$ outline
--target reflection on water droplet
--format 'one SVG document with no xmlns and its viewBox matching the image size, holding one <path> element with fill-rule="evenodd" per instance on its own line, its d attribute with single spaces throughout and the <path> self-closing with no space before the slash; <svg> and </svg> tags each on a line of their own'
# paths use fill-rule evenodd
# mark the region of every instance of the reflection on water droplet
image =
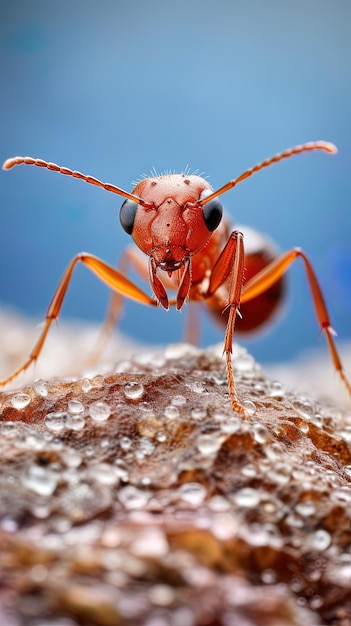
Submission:
<svg viewBox="0 0 351 626">
<path fill-rule="evenodd" d="M 100 401 L 92 403 L 89 407 L 89 414 L 93 421 L 97 423 L 105 422 L 109 418 L 111 414 L 111 407 L 107 403 Z"/>
<path fill-rule="evenodd" d="M 65 429 L 68 416 L 67 412 L 57 411 L 59 412 L 55 412 L 49 413 L 45 416 L 44 421 L 46 428 L 51 432 L 57 433 L 61 432 Z"/>
<path fill-rule="evenodd" d="M 24 471 L 22 475 L 22 481 L 23 485 L 41 496 L 48 496 L 52 495 L 56 488 L 58 480 L 56 474 L 49 469 L 33 464 Z"/>
<path fill-rule="evenodd" d="M 144 387 L 142 384 L 135 382 L 130 382 L 124 385 L 124 392 L 125 396 L 129 399 L 135 400 L 140 398 L 143 396 L 144 392 Z"/>
<path fill-rule="evenodd" d="M 31 402 L 31 398 L 28 394 L 24 393 L 18 393 L 12 396 L 10 401 L 12 405 L 15 409 L 20 410 L 26 407 Z"/>
<path fill-rule="evenodd" d="M 315 512 L 315 506 L 313 502 L 311 501 L 303 501 L 298 503 L 297 503 L 295 507 L 296 512 L 303 517 L 307 517 L 314 514 Z"/>
</svg>

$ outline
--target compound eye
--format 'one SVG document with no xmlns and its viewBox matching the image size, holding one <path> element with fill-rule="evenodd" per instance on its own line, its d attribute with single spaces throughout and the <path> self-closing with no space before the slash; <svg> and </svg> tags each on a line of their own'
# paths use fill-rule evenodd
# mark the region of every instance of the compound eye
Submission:
<svg viewBox="0 0 351 626">
<path fill-rule="evenodd" d="M 136 212 L 138 207 L 138 203 L 130 199 L 126 199 L 123 203 L 120 209 L 120 213 L 119 215 L 121 224 L 123 229 L 131 236 L 135 219 Z"/>
<path fill-rule="evenodd" d="M 202 211 L 205 223 L 208 230 L 212 232 L 217 228 L 221 220 L 223 213 L 223 208 L 222 204 L 218 198 L 215 198 L 202 206 Z M 210 189 L 206 189 L 202 191 L 200 196 L 200 200 L 202 200 L 213 193 Z"/>
</svg>

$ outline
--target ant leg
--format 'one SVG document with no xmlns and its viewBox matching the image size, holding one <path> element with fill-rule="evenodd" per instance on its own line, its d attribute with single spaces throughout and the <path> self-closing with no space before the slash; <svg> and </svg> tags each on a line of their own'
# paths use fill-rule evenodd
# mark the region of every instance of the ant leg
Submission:
<svg viewBox="0 0 351 626">
<path fill-rule="evenodd" d="M 311 292 L 316 314 L 317 320 L 321 329 L 325 333 L 331 357 L 335 368 L 349 393 L 351 395 L 351 386 L 345 374 L 333 337 L 336 334 L 331 325 L 327 308 L 318 280 L 311 264 L 308 258 L 300 248 L 294 248 L 281 256 L 267 266 L 252 278 L 244 285 L 241 296 L 241 303 L 244 303 L 261 294 L 274 284 L 278 279 L 282 277 L 289 267 L 297 258 L 301 258 L 303 261 Z"/>
<path fill-rule="evenodd" d="M 206 296 L 209 297 L 229 278 L 229 290 L 228 299 L 226 306 L 229 310 L 224 343 L 224 351 L 226 358 L 226 364 L 229 392 L 231 400 L 231 404 L 234 411 L 244 413 L 245 411 L 237 399 L 232 362 L 232 354 L 233 336 L 236 316 L 239 308 L 240 303 L 244 272 L 244 249 L 243 236 L 241 232 L 234 231 L 231 235 L 221 254 L 217 260 L 211 274 L 209 287 Z"/>
<path fill-rule="evenodd" d="M 69 264 L 55 292 L 47 312 L 43 330 L 36 344 L 27 361 L 7 378 L 0 381 L 0 387 L 4 386 L 10 382 L 23 372 L 34 362 L 38 359 L 44 344 L 48 332 L 53 321 L 58 319 L 62 304 L 74 270 L 75 266 L 80 262 L 87 266 L 95 275 L 109 287 L 122 296 L 127 297 L 141 303 L 148 305 L 155 306 L 155 301 L 121 273 L 98 258 L 87 253 L 79 253 Z"/>
<path fill-rule="evenodd" d="M 98 363 L 103 352 L 108 342 L 121 315 L 122 311 L 124 296 L 117 291 L 113 291 L 110 297 L 108 306 L 105 318 L 95 345 L 90 354 L 79 369 L 86 369 L 92 367 Z M 133 247 L 129 247 L 122 254 L 119 264 L 119 271 L 125 276 L 129 274 L 129 269 L 132 268 L 146 281 L 148 281 L 148 267 L 145 261 L 145 256 L 140 254 Z"/>
</svg>

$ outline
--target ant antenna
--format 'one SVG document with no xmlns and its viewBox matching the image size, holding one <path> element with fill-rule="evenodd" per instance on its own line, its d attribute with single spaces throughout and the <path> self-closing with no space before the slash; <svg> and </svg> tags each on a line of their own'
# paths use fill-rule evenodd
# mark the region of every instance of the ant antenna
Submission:
<svg viewBox="0 0 351 626">
<path fill-rule="evenodd" d="M 17 165 L 23 164 L 28 165 L 34 165 L 40 167 L 46 168 L 53 171 L 79 179 L 124 197 L 137 203 L 147 208 L 153 206 L 153 205 L 142 200 L 138 197 L 124 190 L 109 183 L 104 183 L 95 178 L 67 168 L 39 159 L 35 159 L 31 157 L 14 157 L 6 160 L 3 165 L 3 170 L 8 170 Z"/>
<path fill-rule="evenodd" d="M 232 188 L 255 173 L 266 167 L 297 154 L 309 151 L 320 150 L 333 154 L 337 153 L 337 147 L 332 143 L 321 141 L 311 142 L 296 146 L 277 154 L 272 157 L 267 159 L 242 173 L 239 177 L 230 181 L 207 197 L 197 203 L 201 206 L 212 200 L 216 197 L 224 193 Z"/>
</svg>

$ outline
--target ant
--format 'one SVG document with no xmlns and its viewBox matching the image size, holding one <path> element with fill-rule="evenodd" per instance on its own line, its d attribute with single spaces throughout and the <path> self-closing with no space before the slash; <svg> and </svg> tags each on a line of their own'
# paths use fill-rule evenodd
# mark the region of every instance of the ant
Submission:
<svg viewBox="0 0 351 626">
<path fill-rule="evenodd" d="M 226 219 L 222 220 L 223 210 L 219 197 L 258 171 L 282 160 L 304 152 L 319 150 L 332 154 L 338 151 L 332 143 L 319 141 L 298 145 L 268 158 L 216 190 L 202 177 L 190 173 L 156 175 L 139 181 L 130 193 L 109 183 L 103 183 L 95 178 L 46 161 L 29 157 L 13 157 L 4 162 L 3 168 L 7 170 L 19 164 L 33 165 L 69 175 L 117 194 L 125 198 L 120 210 L 120 221 L 123 228 L 133 239 L 139 249 L 149 257 L 147 266 L 134 247 L 126 250 L 122 258 L 120 271 L 89 253 L 78 253 L 68 265 L 50 303 L 40 337 L 26 362 L 4 380 L 0 381 L 0 386 L 4 386 L 23 372 L 39 357 L 52 322 L 57 319 L 75 267 L 79 263 L 83 263 L 114 292 L 103 329 L 106 337 L 117 320 L 122 299 L 126 297 L 148 306 L 160 306 L 167 310 L 171 305 L 180 311 L 187 300 L 205 302 L 212 313 L 221 318 L 226 326 L 224 345 L 229 392 L 233 411 L 244 412 L 237 397 L 232 362 L 232 348 L 234 327 L 237 322 L 238 332 L 247 332 L 257 327 L 270 318 L 280 302 L 284 291 L 284 275 L 291 264 L 298 258 L 302 259 L 308 280 L 319 326 L 325 334 L 334 366 L 351 395 L 351 386 L 345 375 L 333 338 L 334 332 L 330 324 L 328 312 L 319 283 L 309 259 L 300 248 L 294 248 L 279 256 L 265 237 L 248 228 L 248 234 L 255 243 L 244 252 L 244 234 L 238 230 L 231 231 Z M 150 296 L 125 276 L 131 266 L 145 279 L 149 280 L 154 297 Z M 176 298 L 168 300 L 167 289 L 176 290 Z"/>
</svg>

